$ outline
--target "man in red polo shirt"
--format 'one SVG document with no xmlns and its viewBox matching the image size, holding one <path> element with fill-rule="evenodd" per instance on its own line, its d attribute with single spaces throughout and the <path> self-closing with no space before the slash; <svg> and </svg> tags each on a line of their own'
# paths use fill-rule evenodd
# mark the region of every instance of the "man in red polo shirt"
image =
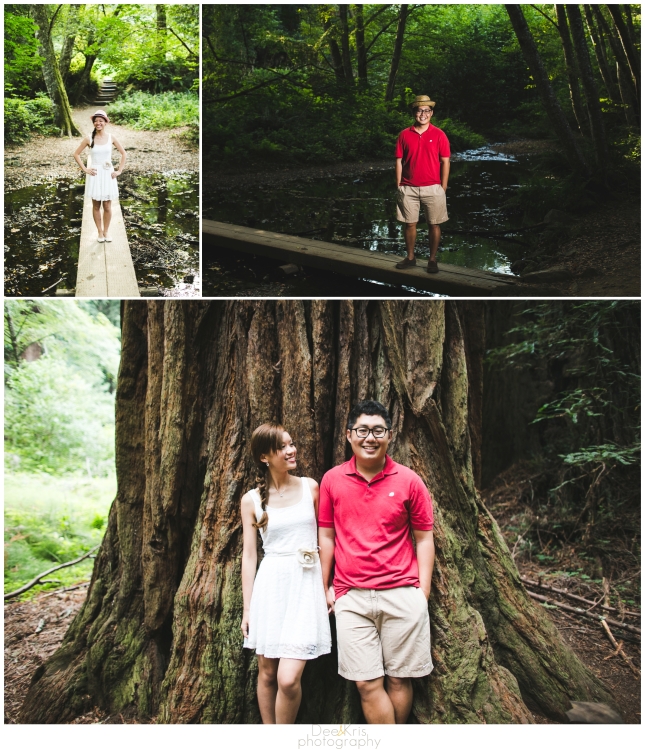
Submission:
<svg viewBox="0 0 645 750">
<path fill-rule="evenodd" d="M 426 270 L 430 273 L 438 273 L 436 258 L 441 235 L 440 224 L 448 220 L 446 197 L 450 167 L 450 144 L 444 132 L 430 123 L 435 104 L 427 95 L 417 96 L 411 105 L 416 123 L 400 132 L 395 150 L 396 165 L 395 170 L 397 189 L 397 220 L 405 222 L 404 233 L 407 257 L 395 266 L 402 269 L 417 265 L 414 253 L 420 208 L 423 207 L 429 230 L 430 255 Z"/>
<path fill-rule="evenodd" d="M 335 612 L 340 675 L 357 684 L 365 717 L 368 723 L 406 723 L 412 705 L 412 678 L 429 674 L 432 669 L 428 604 L 434 560 L 432 499 L 421 478 L 410 469 L 393 461 L 386 453 L 392 434 L 390 416 L 383 405 L 374 401 L 362 401 L 352 409 L 347 422 L 347 438 L 355 455 L 351 460 L 328 471 L 321 482 L 318 524 L 321 565 L 329 610 Z M 332 588 L 330 579 L 334 561 L 335 573 Z M 411 530 L 416 543 L 416 553 L 412 543 Z"/>
</svg>

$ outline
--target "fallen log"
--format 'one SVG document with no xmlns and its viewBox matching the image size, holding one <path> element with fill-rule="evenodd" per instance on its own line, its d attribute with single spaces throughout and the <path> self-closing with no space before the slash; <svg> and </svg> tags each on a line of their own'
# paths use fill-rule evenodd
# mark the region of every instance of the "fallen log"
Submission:
<svg viewBox="0 0 645 750">
<path fill-rule="evenodd" d="M 573 594 L 565 590 L 545 585 L 539 582 L 533 581 L 523 576 L 520 576 L 521 580 L 527 585 L 554 592 L 580 602 L 593 606 L 597 606 L 597 603 L 575 594 Z M 642 613 L 625 610 L 625 615 L 641 618 L 640 617 Z M 617 608 L 601 604 L 601 608 L 609 611 L 620 612 Z"/>
<path fill-rule="evenodd" d="M 530 597 L 539 601 L 562 609 L 577 615 L 587 617 L 601 622 L 605 620 L 612 625 L 640 635 L 642 630 L 635 626 L 619 622 L 603 616 L 590 613 L 582 609 L 569 606 L 556 601 L 552 598 L 528 591 Z"/>
<path fill-rule="evenodd" d="M 58 570 L 75 565 L 79 563 L 94 553 L 98 549 L 100 545 L 99 544 L 77 559 L 59 565 L 49 569 L 40 574 L 23 586 L 16 590 L 8 593 L 4 595 L 4 601 L 18 596 L 39 583 L 48 575 Z"/>
</svg>

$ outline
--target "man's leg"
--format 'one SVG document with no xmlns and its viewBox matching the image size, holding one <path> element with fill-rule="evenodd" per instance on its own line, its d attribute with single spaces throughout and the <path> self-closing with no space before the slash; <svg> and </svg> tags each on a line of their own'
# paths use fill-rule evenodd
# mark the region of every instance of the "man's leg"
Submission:
<svg viewBox="0 0 645 750">
<path fill-rule="evenodd" d="M 401 678 L 386 676 L 385 689 L 393 707 L 395 720 L 396 724 L 405 724 L 410 713 L 413 700 L 413 692 L 411 678 Z"/>
<path fill-rule="evenodd" d="M 416 257 L 414 253 L 417 234 L 417 223 L 406 223 L 404 227 L 404 234 L 407 256 L 408 260 L 412 260 Z"/>
<path fill-rule="evenodd" d="M 395 709 L 389 695 L 384 686 L 384 678 L 380 677 L 375 679 L 362 681 L 357 681 L 356 684 L 361 700 L 362 709 L 366 720 L 369 724 L 392 724 L 397 723 L 395 720 Z"/>
<path fill-rule="evenodd" d="M 429 244 L 430 254 L 429 261 L 432 262 L 436 261 L 436 257 L 441 237 L 441 228 L 439 224 L 429 224 Z"/>
</svg>

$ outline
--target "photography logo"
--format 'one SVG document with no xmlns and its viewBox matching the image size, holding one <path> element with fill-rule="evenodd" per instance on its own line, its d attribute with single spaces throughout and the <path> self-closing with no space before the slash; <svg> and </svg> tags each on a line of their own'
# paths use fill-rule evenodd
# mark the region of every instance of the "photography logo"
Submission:
<svg viewBox="0 0 645 750">
<path fill-rule="evenodd" d="M 343 750 L 347 748 L 365 748 L 378 749 L 382 740 L 374 738 L 374 730 L 370 727 L 369 732 L 365 726 L 341 725 L 337 727 L 327 727 L 320 725 L 312 725 L 306 736 L 298 739 L 298 748 L 332 748 L 336 750 Z"/>
</svg>

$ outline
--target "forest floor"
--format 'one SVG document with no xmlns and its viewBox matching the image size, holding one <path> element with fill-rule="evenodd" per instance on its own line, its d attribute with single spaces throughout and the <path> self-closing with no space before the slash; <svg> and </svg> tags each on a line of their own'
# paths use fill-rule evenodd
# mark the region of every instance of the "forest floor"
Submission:
<svg viewBox="0 0 645 750">
<path fill-rule="evenodd" d="M 24 144 L 4 147 L 4 192 L 66 177 L 79 177 L 79 169 L 73 158 L 73 154 L 80 142 L 80 138 L 35 136 Z M 199 149 L 181 137 L 188 127 L 154 131 L 143 131 L 110 123 L 108 129 L 127 151 L 126 171 L 139 174 L 148 174 L 174 170 L 199 171 Z M 73 108 L 73 119 L 83 134 L 89 136 L 92 130 L 91 116 L 97 109 L 96 105 Z"/>
<path fill-rule="evenodd" d="M 562 239 L 545 243 L 543 254 L 538 243 L 533 259 L 539 271 L 556 270 L 553 278 L 546 277 L 536 284 L 520 282 L 513 290 L 513 296 L 534 296 L 547 290 L 549 295 L 568 297 L 640 297 L 641 259 L 640 255 L 641 241 L 640 196 L 622 194 L 598 205 L 585 214 L 567 216 L 569 224 L 562 233 Z M 296 166 L 264 165 L 254 168 L 219 168 L 215 171 L 204 171 L 202 179 L 205 191 L 212 182 L 220 190 L 231 187 L 265 190 L 283 186 L 290 182 L 310 178 L 316 179 L 346 177 L 356 177 L 369 171 L 393 169 L 393 160 L 375 160 L 371 161 L 322 165 Z M 495 144 L 491 147 L 510 154 L 541 154 L 552 147 L 546 141 L 515 141 L 502 144 Z M 566 278 L 557 280 L 558 275 Z"/>
</svg>

